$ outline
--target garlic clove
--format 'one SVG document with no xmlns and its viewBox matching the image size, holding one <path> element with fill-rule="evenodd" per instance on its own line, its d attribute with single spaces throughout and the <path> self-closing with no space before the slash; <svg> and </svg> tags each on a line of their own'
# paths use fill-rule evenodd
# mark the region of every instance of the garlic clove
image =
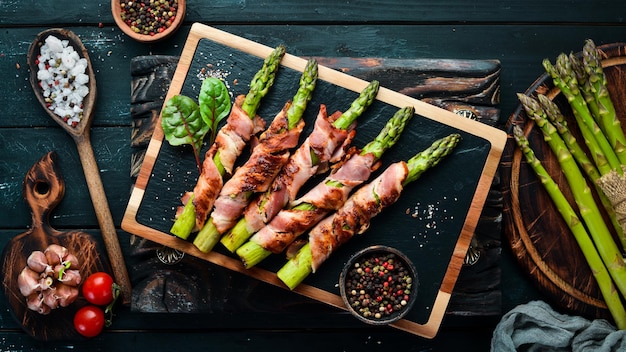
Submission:
<svg viewBox="0 0 626 352">
<path fill-rule="evenodd" d="M 69 254 L 68 250 L 64 247 L 57 244 L 51 244 L 46 248 L 44 252 L 46 256 L 49 265 L 54 266 L 62 263 L 65 257 Z"/>
<path fill-rule="evenodd" d="M 74 254 L 70 253 L 68 253 L 63 259 L 62 265 L 63 263 L 67 268 L 78 269 L 79 267 L 79 263 L 78 259 Z M 69 266 L 67 265 L 69 262 Z"/>
<path fill-rule="evenodd" d="M 45 315 L 50 313 L 51 309 L 47 305 L 43 304 L 43 294 L 40 292 L 34 292 L 28 296 L 26 301 L 28 309 L 38 312 L 40 314 Z"/>
<path fill-rule="evenodd" d="M 62 307 L 66 307 L 75 301 L 79 294 L 79 289 L 75 286 L 70 286 L 62 283 L 56 284 L 56 289 L 54 294 L 57 300 L 57 303 Z"/>
<path fill-rule="evenodd" d="M 57 309 L 59 305 L 57 301 L 57 298 L 55 293 L 56 289 L 55 287 L 50 287 L 49 289 L 42 291 L 43 299 L 43 303 L 51 309 Z"/>
<path fill-rule="evenodd" d="M 66 285 L 73 286 L 77 286 L 80 284 L 81 280 L 81 276 L 79 271 L 78 270 L 66 269 L 61 277 L 57 276 L 58 280 Z"/>
<path fill-rule="evenodd" d="M 45 276 L 40 279 L 40 290 L 46 290 L 50 288 L 54 283 L 54 279 L 53 278 L 49 276 Z"/>
<path fill-rule="evenodd" d="M 33 251 L 27 259 L 27 265 L 33 270 L 40 273 L 47 273 L 51 270 L 51 266 L 49 265 L 45 254 L 41 251 Z"/>
<path fill-rule="evenodd" d="M 34 271 L 30 267 L 26 266 L 21 272 L 18 276 L 18 286 L 22 295 L 26 297 L 37 291 L 41 290 L 40 275 L 39 273 Z"/>
</svg>

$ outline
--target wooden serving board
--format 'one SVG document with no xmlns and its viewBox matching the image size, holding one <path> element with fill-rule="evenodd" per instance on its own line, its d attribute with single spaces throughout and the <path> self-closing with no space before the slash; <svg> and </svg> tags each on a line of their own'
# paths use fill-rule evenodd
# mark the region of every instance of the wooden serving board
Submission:
<svg viewBox="0 0 626 352">
<path fill-rule="evenodd" d="M 435 337 L 440 325 L 497 167 L 506 139 L 504 132 L 427 103 L 381 87 L 376 101 L 359 120 L 354 146 L 362 147 L 376 135 L 385 123 L 399 108 L 409 105 L 415 106 L 416 114 L 396 146 L 383 155 L 381 169 L 393 162 L 407 159 L 439 138 L 453 132 L 461 133 L 463 140 L 453 154 L 407 189 L 398 202 L 374 219 L 369 230 L 365 234 L 340 248 L 315 274 L 293 291 L 339 308 L 345 309 L 336 286 L 341 268 L 349 256 L 357 250 L 372 244 L 385 244 L 399 249 L 409 256 L 416 266 L 420 277 L 419 301 L 407 317 L 392 326 L 425 337 Z M 193 156 L 188 149 L 169 146 L 158 125 L 154 132 L 122 222 L 122 228 L 126 231 L 277 286 L 284 287 L 274 274 L 284 263 L 283 256 L 273 256 L 254 268 L 246 270 L 236 257 L 219 248 L 208 254 L 198 251 L 192 243 L 178 239 L 168 233 L 182 193 L 192 189 L 198 176 Z M 210 70 L 222 74 L 233 96 L 247 92 L 249 81 L 273 48 L 200 24 L 193 24 L 166 98 L 179 94 L 197 97 L 202 73 Z M 310 132 L 320 103 L 325 103 L 330 111 L 345 110 L 368 82 L 320 65 L 318 84 L 304 117 L 307 124 L 303 136 Z M 287 54 L 282 61 L 282 67 L 270 92 L 264 99 L 258 114 L 270 121 L 295 91 L 306 60 Z M 425 252 L 440 259 L 425 261 Z"/>
<path fill-rule="evenodd" d="M 102 271 L 111 272 L 108 258 L 102 251 L 97 241 L 89 234 L 78 230 L 64 232 L 56 230 L 50 226 L 48 219 L 55 207 L 62 200 L 65 189 L 65 183 L 56 162 L 56 152 L 49 152 L 33 165 L 24 179 L 24 197 L 31 210 L 33 223 L 29 230 L 12 238 L 7 244 L 2 254 L 2 258 L 3 290 L 13 315 L 26 333 L 38 340 L 46 341 L 63 340 L 85 340 L 74 328 L 73 318 L 77 310 L 88 303 L 81 294 L 71 305 L 54 309 L 46 316 L 27 308 L 25 297 L 21 294 L 17 279 L 26 264 L 28 256 L 34 251 L 43 251 L 51 244 L 61 245 L 78 258 L 78 269 L 83 280 L 92 273 Z"/>
<path fill-rule="evenodd" d="M 583 316 L 592 319 L 599 318 L 612 319 L 589 267 L 576 241 L 531 168 L 527 165 L 511 134 L 502 159 L 501 169 L 504 204 L 504 231 L 518 262 L 543 292 L 552 298 L 553 302 L 569 313 Z M 626 44 L 618 43 L 599 46 L 603 53 L 603 67 L 609 83 L 609 90 L 622 125 L 626 124 L 626 105 L 623 100 L 626 95 L 625 77 L 626 73 Z M 571 203 L 575 204 L 562 172 L 554 155 L 543 139 L 542 132 L 526 115 L 523 109 L 520 105 L 509 119 L 507 129 L 510 133 L 514 125 L 522 126 L 528 138 L 530 145 Z M 571 109 L 566 99 L 554 85 L 550 77 L 546 73 L 535 81 L 524 94 L 534 96 L 540 93 L 552 99 L 560 108 L 578 140 L 582 140 Z M 550 62 L 555 62 L 556 56 Z"/>
</svg>

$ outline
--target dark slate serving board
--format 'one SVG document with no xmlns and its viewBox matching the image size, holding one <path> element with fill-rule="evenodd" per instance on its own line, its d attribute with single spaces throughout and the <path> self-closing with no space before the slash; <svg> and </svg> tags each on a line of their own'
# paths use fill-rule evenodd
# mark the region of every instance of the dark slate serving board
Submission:
<svg viewBox="0 0 626 352">
<path fill-rule="evenodd" d="M 437 139 L 453 132 L 461 133 L 463 140 L 454 153 L 414 184 L 408 186 L 400 200 L 374 219 L 369 230 L 362 236 L 343 246 L 314 274 L 295 290 L 303 295 L 343 308 L 336 285 L 340 269 L 352 252 L 372 244 L 386 244 L 402 250 L 413 260 L 419 272 L 420 284 L 418 303 L 407 317 L 393 326 L 426 337 L 434 337 L 440 324 L 497 166 L 506 137 L 503 132 L 469 119 L 462 119 L 450 112 L 383 88 L 376 101 L 359 120 L 354 146 L 363 146 L 377 134 L 384 124 L 399 108 L 410 104 L 415 106 L 417 112 L 397 145 L 383 155 L 381 168 L 374 176 L 392 162 L 407 159 Z M 182 241 L 168 234 L 181 194 L 193 188 L 197 175 L 195 161 L 189 149 L 171 146 L 163 140 L 162 131 L 157 127 L 152 139 L 122 224 L 127 231 L 231 269 L 245 273 L 264 281 L 281 286 L 274 273 L 284 262 L 283 256 L 272 256 L 255 268 L 246 271 L 233 256 L 218 248 L 208 254 L 201 253 L 189 242 Z M 167 96 L 180 93 L 196 98 L 201 82 L 201 73 L 207 70 L 223 74 L 233 96 L 247 92 L 248 83 L 271 48 L 201 25 L 193 25 Z M 304 118 L 308 123 L 303 135 L 309 132 L 320 102 L 326 104 L 330 111 L 346 109 L 367 82 L 321 66 L 318 84 Z M 287 54 L 274 85 L 257 113 L 269 121 L 295 91 L 305 60 Z"/>
</svg>

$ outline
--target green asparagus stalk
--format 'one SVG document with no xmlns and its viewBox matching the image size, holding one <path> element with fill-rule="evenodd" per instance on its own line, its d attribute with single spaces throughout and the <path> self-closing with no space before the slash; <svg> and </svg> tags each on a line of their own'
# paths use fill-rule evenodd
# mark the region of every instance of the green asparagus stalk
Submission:
<svg viewBox="0 0 626 352">
<path fill-rule="evenodd" d="M 408 173 L 402 183 L 404 187 L 409 184 L 416 181 L 424 173 L 435 166 L 446 156 L 452 152 L 460 140 L 460 135 L 456 134 L 451 134 L 434 142 L 431 146 L 417 154 L 407 161 Z M 290 258 L 286 263 L 277 273 L 278 278 L 290 289 L 297 287 L 308 275 L 312 273 L 312 255 L 309 243 L 306 243 L 297 253 L 294 257 Z M 377 195 L 372 194 L 372 197 L 377 198 Z"/>
<path fill-rule="evenodd" d="M 581 146 L 577 143 L 576 139 L 570 132 L 564 117 L 556 104 L 544 95 L 539 94 L 538 99 L 541 106 L 539 107 L 535 105 L 532 98 L 525 96 L 520 98 L 526 110 L 529 114 L 533 114 L 537 119 L 543 116 L 539 111 L 541 107 L 549 121 L 554 125 L 566 144 L 570 152 L 585 174 L 589 177 L 596 189 L 599 198 L 611 221 L 622 244 L 626 249 L 626 238 L 623 230 L 617 218 L 615 210 L 613 206 L 601 188 L 598 182 L 602 176 L 583 150 Z"/>
<path fill-rule="evenodd" d="M 596 46 L 592 40 L 587 40 L 583 48 L 583 66 L 588 76 L 588 82 L 590 83 L 583 86 L 583 90 L 589 90 L 589 94 L 593 95 L 597 109 L 599 124 L 617 155 L 622 164 L 626 164 L 626 139 L 619 119 L 617 118 L 615 108 L 607 87 L 607 81 Z"/>
<path fill-rule="evenodd" d="M 597 282 L 603 297 L 611 314 L 614 319 L 618 329 L 626 329 L 626 311 L 623 305 L 619 294 L 614 285 L 610 275 L 595 247 L 586 229 L 576 213 L 557 185 L 547 172 L 530 147 L 528 141 L 519 126 L 514 126 L 514 137 L 518 145 L 522 151 L 528 163 L 539 178 L 542 184 L 570 229 L 582 252 Z"/>
<path fill-rule="evenodd" d="M 407 123 L 414 114 L 414 107 L 406 107 L 397 111 L 391 119 L 386 124 L 375 139 L 362 148 L 360 155 L 373 154 L 376 160 L 380 158 L 384 152 L 394 145 L 398 140 Z M 248 240 L 235 251 L 243 262 L 245 267 L 249 268 L 254 266 L 269 256 L 272 252 L 264 248 L 260 245 L 252 240 Z M 305 203 L 300 203 L 293 208 L 294 210 L 309 211 L 317 210 L 313 204 Z M 345 185 L 338 183 L 334 186 L 339 188 Z"/>
<path fill-rule="evenodd" d="M 339 116 L 333 123 L 336 128 L 346 130 L 372 103 L 376 98 L 379 88 L 379 82 L 375 80 L 369 83 L 360 93 L 358 97 L 352 102 L 350 107 Z M 248 225 L 245 217 L 241 217 L 237 224 L 228 232 L 222 237 L 220 241 L 229 251 L 233 253 L 251 237 L 258 229 L 250 229 Z M 317 165 L 321 161 L 319 156 L 315 154 L 315 150 L 310 150 L 313 165 Z M 271 194 L 265 193 L 260 196 L 259 205 L 270 200 Z M 273 187 L 269 187 L 271 192 Z"/>
<path fill-rule="evenodd" d="M 264 59 L 264 63 L 260 70 L 256 73 L 251 82 L 249 91 L 246 96 L 243 103 L 242 108 L 251 119 L 254 119 L 262 98 L 266 95 L 270 88 L 273 84 L 281 61 L 286 51 L 285 45 L 280 45 L 273 50 L 269 56 Z M 181 239 L 187 239 L 195 227 L 195 208 L 191 199 L 185 204 L 182 212 L 171 227 L 170 232 Z M 219 149 L 212 159 L 222 177 L 226 171 L 220 157 Z"/>
<path fill-rule="evenodd" d="M 248 92 L 242 105 L 242 110 L 245 111 L 250 118 L 254 118 L 262 100 L 266 95 L 273 84 L 281 62 L 286 50 L 285 45 L 280 45 L 271 52 L 269 56 L 265 58 L 262 68 L 256 73 L 251 82 L 249 92 Z"/>
<path fill-rule="evenodd" d="M 544 139 L 555 154 L 568 183 L 580 212 L 581 217 L 586 225 L 608 270 L 621 293 L 626 295 L 626 264 L 622 258 L 620 251 L 613 239 L 611 233 L 604 220 L 591 191 L 583 174 L 576 163 L 563 140 L 556 131 L 555 127 L 539 115 L 529 115 L 529 118 L 533 119 L 544 134 Z"/>
<path fill-rule="evenodd" d="M 585 140 L 592 152 L 592 156 L 599 170 L 607 163 L 613 171 L 623 174 L 621 164 L 610 144 L 593 118 L 580 92 L 575 75 L 572 71 L 571 64 L 566 54 L 560 54 L 557 59 L 556 65 L 554 67 L 547 58 L 543 62 L 543 66 L 552 78 L 554 83 L 561 91 L 567 99 L 572 109 L 577 122 Z"/>
<path fill-rule="evenodd" d="M 286 113 L 288 122 L 288 129 L 290 130 L 294 128 L 298 125 L 302 118 L 307 105 L 311 100 L 316 84 L 318 76 L 318 63 L 313 59 L 308 61 L 301 76 L 299 84 L 299 88 L 292 99 L 291 104 Z M 194 240 L 194 244 L 200 251 L 207 253 L 211 251 L 218 242 L 222 235 L 213 223 L 211 216 L 209 218 Z M 249 200 L 253 194 L 247 194 Z"/>
<path fill-rule="evenodd" d="M 357 98 L 353 101 L 348 109 L 342 113 L 340 117 L 335 120 L 333 124 L 337 128 L 345 130 L 373 103 L 378 93 L 380 84 L 378 80 L 373 80 L 362 90 Z"/>
</svg>

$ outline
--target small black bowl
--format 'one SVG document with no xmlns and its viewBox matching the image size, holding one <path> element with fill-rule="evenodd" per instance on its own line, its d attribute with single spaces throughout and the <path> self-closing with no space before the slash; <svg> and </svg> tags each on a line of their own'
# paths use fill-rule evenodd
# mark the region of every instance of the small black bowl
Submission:
<svg viewBox="0 0 626 352">
<path fill-rule="evenodd" d="M 347 309 L 357 318 L 363 322 L 374 325 L 387 325 L 402 319 L 411 309 L 417 299 L 418 280 L 417 271 L 406 255 L 391 247 L 376 245 L 364 249 L 354 254 L 345 265 L 340 275 L 339 284 L 341 296 Z"/>
</svg>

